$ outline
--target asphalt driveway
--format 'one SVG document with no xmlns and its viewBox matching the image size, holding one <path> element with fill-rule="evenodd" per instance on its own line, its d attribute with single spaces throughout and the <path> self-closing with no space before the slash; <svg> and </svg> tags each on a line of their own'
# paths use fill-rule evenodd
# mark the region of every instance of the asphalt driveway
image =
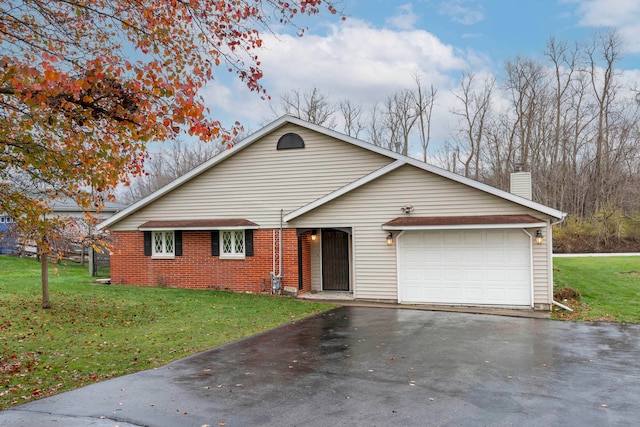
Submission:
<svg viewBox="0 0 640 427">
<path fill-rule="evenodd" d="M 435 312 L 388 308 L 343 307 L 260 335 L 194 355 L 161 368 L 117 378 L 0 412 L 0 426 L 172 426 L 249 426 L 260 425 L 295 426 L 357 425 L 368 426 L 412 425 L 429 426 L 526 425 L 608 426 L 637 425 L 640 418 L 640 325 L 585 324 L 485 315 Z"/>
</svg>

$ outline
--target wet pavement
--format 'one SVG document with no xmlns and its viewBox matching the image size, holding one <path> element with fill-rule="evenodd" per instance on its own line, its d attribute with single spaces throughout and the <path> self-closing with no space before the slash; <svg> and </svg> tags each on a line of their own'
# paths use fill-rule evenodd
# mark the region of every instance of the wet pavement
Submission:
<svg viewBox="0 0 640 427">
<path fill-rule="evenodd" d="M 157 369 L 113 379 L 0 412 L 1 426 L 123 426 L 315 426 L 338 425 L 377 426 L 403 425 L 430 426 L 536 426 L 543 425 L 598 426 L 638 425 L 640 418 L 640 325 L 584 324 L 512 317 L 383 308 L 343 307 L 333 311 L 183 359 Z"/>
</svg>

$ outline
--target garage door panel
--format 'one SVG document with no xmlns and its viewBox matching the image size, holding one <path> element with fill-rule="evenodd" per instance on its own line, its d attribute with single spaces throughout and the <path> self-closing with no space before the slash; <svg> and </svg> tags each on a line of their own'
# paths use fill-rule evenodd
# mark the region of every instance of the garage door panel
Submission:
<svg viewBox="0 0 640 427">
<path fill-rule="evenodd" d="M 438 238 L 432 239 L 436 241 L 433 243 L 439 242 L 443 245 L 450 246 L 458 246 L 458 247 L 462 246 L 464 242 L 463 237 L 460 233 L 450 233 L 448 234 L 443 234 Z"/>
<path fill-rule="evenodd" d="M 450 230 L 407 232 L 398 240 L 399 248 L 399 270 L 402 301 L 423 303 L 509 305 L 531 305 L 531 259 L 529 238 L 520 230 Z"/>
<path fill-rule="evenodd" d="M 485 271 L 485 280 L 489 282 L 500 283 L 505 282 L 509 280 L 509 278 L 505 277 L 505 273 L 506 273 L 504 269 L 494 268 L 487 268 Z"/>
<path fill-rule="evenodd" d="M 502 233 L 489 233 L 484 235 L 486 244 L 489 245 L 501 246 L 506 244 L 508 239 L 509 238 Z"/>
</svg>

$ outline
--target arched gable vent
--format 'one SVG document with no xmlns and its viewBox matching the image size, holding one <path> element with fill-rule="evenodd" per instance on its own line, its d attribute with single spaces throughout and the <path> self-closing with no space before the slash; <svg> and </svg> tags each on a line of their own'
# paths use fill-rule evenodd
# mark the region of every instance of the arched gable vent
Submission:
<svg viewBox="0 0 640 427">
<path fill-rule="evenodd" d="M 306 148 L 303 140 L 298 134 L 294 133 L 287 133 L 281 137 L 278 141 L 277 146 L 277 150 L 287 149 L 291 149 Z"/>
</svg>

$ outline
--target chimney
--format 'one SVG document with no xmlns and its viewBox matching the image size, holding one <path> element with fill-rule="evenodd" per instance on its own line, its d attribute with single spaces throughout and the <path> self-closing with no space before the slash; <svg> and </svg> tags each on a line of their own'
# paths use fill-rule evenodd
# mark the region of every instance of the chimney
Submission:
<svg viewBox="0 0 640 427">
<path fill-rule="evenodd" d="M 511 173 L 510 182 L 510 191 L 511 193 L 530 200 L 532 199 L 532 195 L 531 172 L 524 172 L 524 165 L 521 163 L 515 163 L 515 172 Z"/>
</svg>

